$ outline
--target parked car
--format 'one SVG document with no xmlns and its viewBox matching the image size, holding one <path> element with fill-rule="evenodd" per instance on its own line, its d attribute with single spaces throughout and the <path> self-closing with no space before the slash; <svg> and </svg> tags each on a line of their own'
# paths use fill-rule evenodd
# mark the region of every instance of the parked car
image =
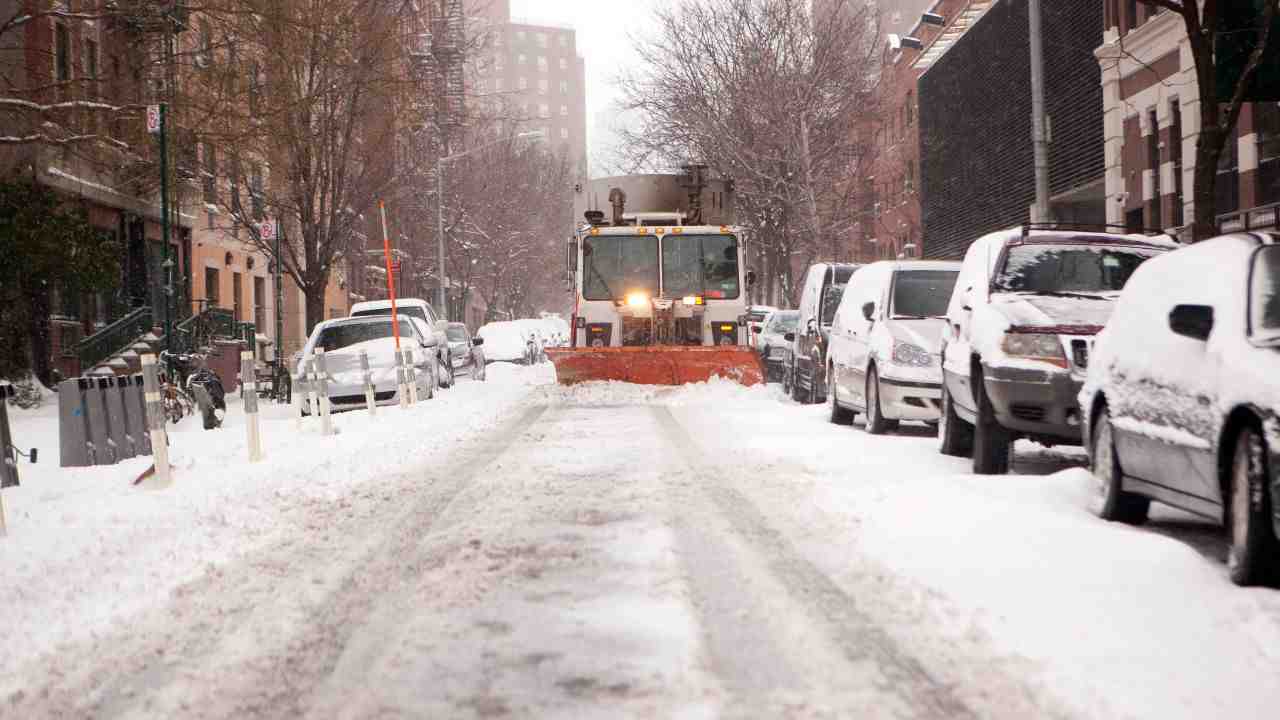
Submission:
<svg viewBox="0 0 1280 720">
<path fill-rule="evenodd" d="M 969 246 L 947 310 L 947 322 L 942 341 L 943 384 L 940 435 L 942 453 L 961 456 L 972 454 L 975 473 L 994 474 L 1007 473 L 1013 440 L 1022 436 L 1048 445 L 1079 444 L 1082 420 L 1077 400 L 1094 337 L 1103 328 L 1126 281 L 1142 263 L 1177 246 L 1169 239 L 1129 235 L 1018 228 L 985 235 Z"/>
<path fill-rule="evenodd" d="M 828 401 L 832 423 L 849 424 L 857 413 L 864 413 L 866 431 L 876 435 L 896 428 L 900 420 L 938 421 L 942 376 L 939 352 L 945 314 L 960 268 L 959 262 L 885 261 L 864 266 L 853 274 L 834 317 L 827 356 Z"/>
<path fill-rule="evenodd" d="M 1104 519 L 1136 524 L 1146 521 L 1151 499 L 1223 522 L 1230 540 L 1229 573 L 1235 583 L 1280 582 L 1280 375 L 1280 233 L 1224 235 L 1168 254 L 1141 267 L 1129 282 L 1106 329 L 1098 336 L 1080 402 L 1088 414 L 1082 438 L 1090 452 L 1096 485 L 1093 509 Z"/>
<path fill-rule="evenodd" d="M 455 372 L 460 370 L 468 372 L 474 380 L 485 380 L 485 357 L 481 346 L 485 343 L 483 338 L 473 338 L 465 324 L 461 323 L 449 323 L 446 333 L 451 347 L 451 355 Z"/>
<path fill-rule="evenodd" d="M 746 312 L 748 325 L 748 331 L 754 336 L 761 331 L 769 315 L 777 311 L 777 308 L 765 305 L 754 305 L 748 307 Z"/>
<path fill-rule="evenodd" d="M 514 320 L 516 321 L 499 321 L 488 323 L 478 330 L 477 337 L 484 340 L 486 362 L 512 362 L 522 364 L 532 364 L 537 362 L 544 356 L 540 336 L 531 324 L 538 321 Z"/>
<path fill-rule="evenodd" d="M 424 300 L 416 298 L 397 298 L 396 303 L 396 313 L 419 319 L 424 322 L 434 336 L 437 355 L 437 364 L 444 370 L 439 377 L 439 388 L 449 388 L 454 383 L 453 366 L 446 334 L 447 322 L 439 317 L 432 306 Z M 377 300 L 355 303 L 351 309 L 350 317 L 365 317 L 391 314 L 391 300 Z"/>
<path fill-rule="evenodd" d="M 317 348 L 325 349 L 326 372 L 332 378 L 328 388 L 331 407 L 335 410 L 360 408 L 366 405 L 364 381 L 359 355 L 362 349 L 367 353 L 377 405 L 399 404 L 395 341 L 390 317 L 384 316 L 330 319 L 317 324 L 309 337 L 295 368 L 295 374 L 303 373 L 305 363 L 310 361 Z M 425 324 L 408 317 L 399 320 L 400 347 L 412 350 L 420 399 L 432 399 L 439 374 L 434 336 L 425 333 Z"/>
<path fill-rule="evenodd" d="M 798 310 L 778 310 L 769 314 L 756 337 L 761 359 L 765 366 L 767 382 L 780 382 L 784 374 L 784 369 L 789 361 L 791 343 L 785 339 L 786 333 L 794 333 L 798 318 Z"/>
<path fill-rule="evenodd" d="M 806 273 L 798 309 L 797 329 L 786 338 L 791 344 L 791 352 L 784 373 L 783 382 L 784 390 L 799 402 L 814 403 L 825 401 L 826 381 L 824 375 L 830 327 L 845 286 L 858 266 L 851 264 L 819 263 L 811 266 Z"/>
</svg>

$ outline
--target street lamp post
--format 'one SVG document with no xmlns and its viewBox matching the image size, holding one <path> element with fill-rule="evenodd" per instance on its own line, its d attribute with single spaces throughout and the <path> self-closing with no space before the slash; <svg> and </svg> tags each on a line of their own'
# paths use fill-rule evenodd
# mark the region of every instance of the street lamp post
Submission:
<svg viewBox="0 0 1280 720">
<path fill-rule="evenodd" d="M 444 227 L 444 171 L 446 163 L 462 158 L 489 147 L 505 142 L 509 139 L 504 137 L 477 146 L 461 152 L 439 158 L 437 162 L 437 199 L 438 221 L 437 233 L 438 249 L 437 268 L 438 290 L 438 307 L 443 318 L 449 319 L 447 300 L 447 284 L 445 270 L 446 261 Z M 543 137 L 542 131 L 533 131 L 516 134 L 513 139 L 517 140 Z"/>
</svg>

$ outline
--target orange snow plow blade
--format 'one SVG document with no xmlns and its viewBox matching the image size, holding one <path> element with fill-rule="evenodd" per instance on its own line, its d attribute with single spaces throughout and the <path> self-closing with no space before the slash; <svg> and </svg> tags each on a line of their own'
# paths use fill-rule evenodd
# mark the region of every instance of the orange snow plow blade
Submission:
<svg viewBox="0 0 1280 720">
<path fill-rule="evenodd" d="M 646 346 L 640 347 L 586 348 L 549 348 L 545 351 L 555 367 L 559 384 L 566 385 L 594 381 L 614 381 L 652 385 L 680 385 L 706 381 L 714 377 L 721 377 L 748 386 L 765 383 L 764 372 L 758 353 L 753 348 L 737 346 Z"/>
</svg>

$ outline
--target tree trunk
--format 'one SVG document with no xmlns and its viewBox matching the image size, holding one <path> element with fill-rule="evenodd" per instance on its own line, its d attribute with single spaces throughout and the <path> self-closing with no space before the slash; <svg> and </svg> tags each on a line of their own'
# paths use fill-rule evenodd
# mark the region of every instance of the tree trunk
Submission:
<svg viewBox="0 0 1280 720">
<path fill-rule="evenodd" d="M 303 289 L 305 301 L 306 334 L 309 336 L 314 327 L 319 323 L 325 320 L 325 291 L 328 283 L 323 280 L 307 286 Z"/>
<path fill-rule="evenodd" d="M 1192 242 L 1198 242 L 1217 235 L 1216 208 L 1216 189 L 1218 178 L 1218 166 L 1223 149 L 1223 141 L 1222 134 L 1217 125 L 1217 112 L 1213 113 L 1212 125 L 1203 124 L 1208 120 L 1206 112 L 1202 112 L 1202 129 L 1196 143 L 1196 164 L 1193 183 L 1194 215 L 1192 225 Z"/>
</svg>

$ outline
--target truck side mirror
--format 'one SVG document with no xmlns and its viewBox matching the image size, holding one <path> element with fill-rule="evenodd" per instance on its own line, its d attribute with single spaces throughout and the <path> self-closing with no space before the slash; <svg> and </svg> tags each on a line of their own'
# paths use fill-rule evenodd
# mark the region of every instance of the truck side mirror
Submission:
<svg viewBox="0 0 1280 720">
<path fill-rule="evenodd" d="M 810 335 L 817 333 L 817 320 L 812 318 L 807 321 L 807 331 Z"/>
<path fill-rule="evenodd" d="M 861 309 L 863 317 L 870 322 L 873 318 L 875 307 L 874 302 L 868 302 L 863 304 Z"/>
<path fill-rule="evenodd" d="M 788 332 L 783 335 L 785 342 L 793 342 L 797 335 L 793 332 Z"/>
</svg>

